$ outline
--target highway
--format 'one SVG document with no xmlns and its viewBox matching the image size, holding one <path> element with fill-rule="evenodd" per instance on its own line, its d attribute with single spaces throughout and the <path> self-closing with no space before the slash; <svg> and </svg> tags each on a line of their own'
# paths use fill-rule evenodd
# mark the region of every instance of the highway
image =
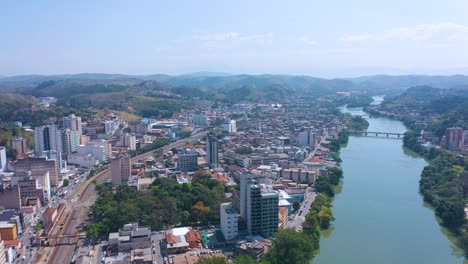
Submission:
<svg viewBox="0 0 468 264">
<path fill-rule="evenodd" d="M 66 202 L 65 209 L 57 223 L 64 221 L 64 224 L 61 229 L 60 224 L 55 225 L 50 235 L 70 235 L 78 231 L 79 226 L 84 223 L 90 211 L 91 205 L 97 200 L 97 194 L 95 191 L 96 184 L 103 183 L 111 178 L 111 170 L 108 168 L 87 180 L 76 188 L 70 202 Z M 48 263 L 52 264 L 61 263 L 70 263 L 77 245 L 76 243 L 71 245 L 60 245 L 50 248 L 45 248 L 43 252 L 37 254 L 34 263 Z M 204 131 L 195 134 L 185 139 L 180 140 L 170 144 L 162 148 L 164 154 L 172 148 L 179 148 L 186 144 L 187 142 L 200 139 L 206 136 L 208 132 Z M 154 152 L 160 150 L 159 149 L 141 154 L 132 158 L 132 162 L 146 159 L 152 156 Z"/>
</svg>

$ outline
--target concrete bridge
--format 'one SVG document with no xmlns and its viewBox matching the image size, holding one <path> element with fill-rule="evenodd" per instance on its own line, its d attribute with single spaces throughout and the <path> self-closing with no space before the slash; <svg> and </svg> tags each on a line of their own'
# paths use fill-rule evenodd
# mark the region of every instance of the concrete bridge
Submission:
<svg viewBox="0 0 468 264">
<path fill-rule="evenodd" d="M 383 136 L 390 137 L 390 136 L 394 137 L 401 138 L 404 136 L 404 133 L 391 132 L 375 131 L 358 131 L 352 130 L 347 132 L 353 135 L 368 136 Z"/>
</svg>

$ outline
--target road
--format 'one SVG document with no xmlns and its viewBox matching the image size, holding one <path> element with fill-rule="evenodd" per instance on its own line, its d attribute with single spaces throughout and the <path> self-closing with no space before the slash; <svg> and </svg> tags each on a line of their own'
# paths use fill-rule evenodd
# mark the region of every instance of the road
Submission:
<svg viewBox="0 0 468 264">
<path fill-rule="evenodd" d="M 87 180 L 76 188 L 73 194 L 70 193 L 71 201 L 66 201 L 64 212 L 57 222 L 66 221 L 62 230 L 57 224 L 51 232 L 52 235 L 74 234 L 73 233 L 78 231 L 79 226 L 85 221 L 90 210 L 90 208 L 97 198 L 97 194 L 95 191 L 96 184 L 103 183 L 111 178 L 111 173 L 109 168 L 108 168 Z M 74 245 L 61 245 L 45 249 L 45 252 L 39 256 L 34 263 L 48 263 L 52 264 L 59 263 L 70 263 L 77 245 L 73 244 Z M 193 135 L 185 139 L 174 142 L 162 148 L 163 153 L 168 151 L 172 148 L 178 148 L 186 144 L 187 142 L 200 139 L 206 136 L 208 132 L 204 131 Z M 152 156 L 157 149 L 149 152 L 133 157 L 131 162 L 135 162 L 139 160 L 144 160 Z"/>
<path fill-rule="evenodd" d="M 288 228 L 292 228 L 298 231 L 302 230 L 302 224 L 304 223 L 306 215 L 309 213 L 311 205 L 317 195 L 316 193 L 312 191 L 312 187 L 311 189 L 310 187 L 306 189 L 306 194 L 303 202 L 298 212 L 291 221 L 288 222 Z"/>
</svg>

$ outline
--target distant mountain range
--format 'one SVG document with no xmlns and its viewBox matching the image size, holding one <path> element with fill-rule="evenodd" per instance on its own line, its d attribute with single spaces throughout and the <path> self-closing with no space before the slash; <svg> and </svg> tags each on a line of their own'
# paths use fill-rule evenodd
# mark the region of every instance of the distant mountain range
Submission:
<svg viewBox="0 0 468 264">
<path fill-rule="evenodd" d="M 371 92 L 392 91 L 401 91 L 410 87 L 426 85 L 439 88 L 468 87 L 468 76 L 464 75 L 439 76 L 431 75 L 402 75 L 398 76 L 384 75 L 377 75 L 352 78 L 341 78 L 329 79 L 300 75 L 272 75 L 268 74 L 258 75 L 234 74 L 211 72 L 198 72 L 196 73 L 172 76 L 164 74 L 142 75 L 109 74 L 101 73 L 91 73 L 56 75 L 23 75 L 0 78 L 0 92 L 29 91 L 35 88 L 45 81 L 65 81 L 69 83 L 90 84 L 129 84 L 134 85 L 146 81 L 156 81 L 160 83 L 176 86 L 187 86 L 212 89 L 225 89 L 230 90 L 245 87 L 267 89 L 303 90 L 308 92 L 319 93 L 327 91 L 342 91 L 363 90 Z"/>
</svg>

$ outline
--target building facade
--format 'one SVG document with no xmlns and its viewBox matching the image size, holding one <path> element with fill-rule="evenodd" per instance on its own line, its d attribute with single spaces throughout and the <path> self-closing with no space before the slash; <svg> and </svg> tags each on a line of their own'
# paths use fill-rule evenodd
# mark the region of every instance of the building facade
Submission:
<svg viewBox="0 0 468 264">
<path fill-rule="evenodd" d="M 111 164 L 112 184 L 117 185 L 126 184 L 131 175 L 131 158 L 128 156 L 124 157 L 122 157 L 112 160 Z"/>
<path fill-rule="evenodd" d="M 187 149 L 178 153 L 178 166 L 179 170 L 185 173 L 188 172 L 195 171 L 198 165 L 198 154 L 196 150 L 194 149 Z"/>
<path fill-rule="evenodd" d="M 231 240 L 237 237 L 238 233 L 238 217 L 237 213 L 232 204 L 233 203 L 222 203 L 220 206 L 220 228 L 226 240 Z"/>
<path fill-rule="evenodd" d="M 218 143 L 217 139 L 213 136 L 212 135 L 208 135 L 206 141 L 206 151 L 207 155 L 206 160 L 207 164 L 212 168 L 214 168 L 218 167 L 219 162 L 218 157 Z"/>
<path fill-rule="evenodd" d="M 261 235 L 267 237 L 269 237 L 278 230 L 278 203 L 279 197 L 278 192 L 271 189 L 269 189 L 262 185 L 250 184 L 248 188 L 249 190 L 247 194 L 247 230 L 250 235 Z"/>
</svg>

